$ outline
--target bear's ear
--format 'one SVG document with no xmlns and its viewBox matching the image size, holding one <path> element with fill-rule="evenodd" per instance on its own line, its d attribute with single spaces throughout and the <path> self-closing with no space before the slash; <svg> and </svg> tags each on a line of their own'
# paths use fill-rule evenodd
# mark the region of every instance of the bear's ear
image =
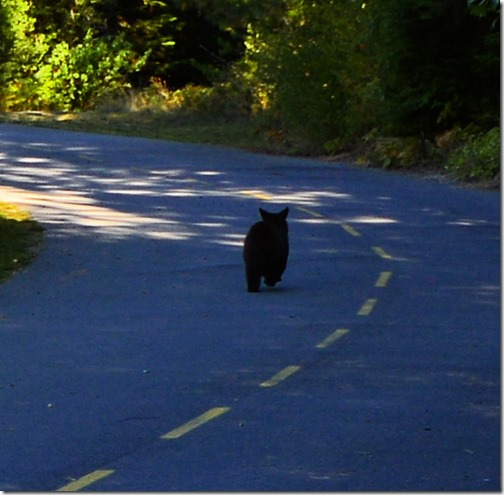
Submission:
<svg viewBox="0 0 504 495">
<path fill-rule="evenodd" d="M 289 212 L 289 208 L 287 206 L 285 209 L 280 212 L 279 211 L 279 215 L 281 215 L 281 218 L 285 220 L 286 219 Z"/>
</svg>

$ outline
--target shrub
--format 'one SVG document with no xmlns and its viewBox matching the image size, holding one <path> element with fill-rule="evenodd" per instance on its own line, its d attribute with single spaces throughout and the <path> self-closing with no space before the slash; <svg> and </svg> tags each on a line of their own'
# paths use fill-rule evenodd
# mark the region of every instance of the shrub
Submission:
<svg viewBox="0 0 504 495">
<path fill-rule="evenodd" d="M 61 110 L 78 109 L 85 109 L 93 106 L 94 102 L 105 94 L 124 90 L 128 86 L 126 78 L 127 74 L 139 69 L 145 61 L 148 54 L 136 60 L 130 46 L 121 35 L 111 38 L 93 38 L 92 31 L 88 31 L 82 42 L 73 47 L 64 41 L 54 46 L 44 64 L 34 75 L 37 82 L 35 92 L 37 106 L 56 108 Z"/>
<path fill-rule="evenodd" d="M 286 10 L 278 26 L 274 28 L 259 25 L 249 29 L 249 35 L 246 41 L 246 66 L 245 77 L 253 91 L 257 108 L 269 110 L 273 121 L 280 122 L 281 127 L 296 139 L 306 140 L 319 149 L 335 149 L 343 147 L 369 125 L 370 111 L 366 103 L 375 81 L 370 76 L 371 65 L 362 42 L 365 20 L 364 12 L 359 2 L 310 2 L 292 0 L 285 2 Z"/>
<path fill-rule="evenodd" d="M 188 85 L 183 88 L 171 91 L 160 78 L 151 78 L 150 85 L 142 91 L 131 91 L 129 101 L 129 109 L 136 111 L 167 111 L 176 116 L 207 118 L 211 119 L 248 117 L 250 113 L 250 92 L 234 78 L 230 77 L 228 81 L 219 82 L 210 87 L 204 86 Z"/>
<path fill-rule="evenodd" d="M 446 165 L 446 169 L 462 179 L 483 180 L 493 179 L 500 171 L 500 128 L 496 127 L 485 133 L 472 136 L 467 136 L 467 132 L 462 131 L 458 131 L 459 136 L 466 137 L 467 141 L 456 147 L 449 155 Z"/>
<path fill-rule="evenodd" d="M 422 139 L 418 137 L 385 137 L 377 135 L 377 131 L 373 130 L 364 136 L 363 141 L 365 152 L 364 160 L 369 161 L 384 168 L 407 168 L 426 158 L 426 150 Z"/>
<path fill-rule="evenodd" d="M 36 83 L 33 78 L 34 73 L 49 49 L 49 45 L 45 35 L 35 33 L 35 27 L 36 19 L 30 15 L 31 3 L 27 0 L 2 0 L 0 6 L 0 111 L 30 107 L 34 97 L 34 90 Z"/>
<path fill-rule="evenodd" d="M 92 29 L 88 29 L 81 39 L 70 43 L 61 40 L 56 36 L 37 32 L 35 28 L 36 20 L 32 15 L 32 4 L 26 0 L 4 0 L 0 5 L 0 111 L 44 108 L 60 110 L 83 109 L 91 107 L 95 101 L 106 93 L 122 91 L 129 86 L 127 76 L 142 67 L 150 53 L 140 56 L 136 55 L 122 33 L 116 36 L 96 36 Z"/>
</svg>

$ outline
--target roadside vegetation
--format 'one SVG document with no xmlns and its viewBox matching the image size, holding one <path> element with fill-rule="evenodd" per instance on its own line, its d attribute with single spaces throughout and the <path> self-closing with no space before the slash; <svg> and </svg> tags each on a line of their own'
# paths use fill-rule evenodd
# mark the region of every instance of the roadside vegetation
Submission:
<svg viewBox="0 0 504 495">
<path fill-rule="evenodd" d="M 31 218 L 30 214 L 14 205 L 0 201 L 0 283 L 9 278 L 13 273 L 25 267 L 33 260 L 42 241 L 43 231 L 41 226 Z"/>
</svg>

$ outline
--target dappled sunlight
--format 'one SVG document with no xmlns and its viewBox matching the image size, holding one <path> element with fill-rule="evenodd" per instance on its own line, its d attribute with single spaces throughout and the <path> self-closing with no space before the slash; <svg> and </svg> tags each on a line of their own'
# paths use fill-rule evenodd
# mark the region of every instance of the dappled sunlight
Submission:
<svg viewBox="0 0 504 495">
<path fill-rule="evenodd" d="M 487 220 L 462 218 L 455 221 L 447 222 L 447 225 L 466 226 L 477 226 L 488 225 L 491 223 Z"/>
<path fill-rule="evenodd" d="M 291 206 L 290 222 L 318 230 L 335 227 L 364 234 L 380 229 L 388 240 L 409 244 L 411 239 L 408 227 L 423 225 L 427 226 L 481 227 L 495 224 L 468 214 L 457 216 L 434 205 L 414 205 L 406 212 L 393 208 L 394 197 L 383 193 L 373 196 L 367 189 L 361 193 L 346 193 L 333 179 L 330 167 L 324 177 L 318 169 L 315 183 L 310 180 L 310 171 L 292 181 L 282 181 L 282 175 L 290 174 L 289 169 L 268 167 L 259 174 L 254 174 L 254 168 L 247 169 L 247 158 L 235 169 L 231 166 L 215 170 L 203 151 L 200 155 L 179 155 L 177 146 L 172 153 L 149 151 L 142 160 L 142 150 L 135 141 L 122 141 L 120 153 L 107 146 L 84 146 L 77 136 L 76 141 L 58 144 L 36 142 L 21 144 L 1 140 L 0 165 L 2 172 L 1 198 L 27 207 L 43 224 L 50 225 L 53 235 L 83 235 L 96 234 L 98 240 L 111 241 L 137 237 L 163 241 L 194 241 L 237 249 L 242 247 L 243 239 L 261 204 L 272 211 L 285 206 Z M 233 208 L 248 197 L 251 206 L 235 212 Z M 395 260 L 406 259 L 393 252 Z M 406 227 L 399 231 L 396 226 Z"/>
<path fill-rule="evenodd" d="M 208 176 L 216 176 L 223 175 L 223 173 L 219 171 L 205 170 L 206 171 L 201 171 L 195 172 L 195 175 Z"/>
<path fill-rule="evenodd" d="M 194 155 L 178 154 L 178 145 L 172 151 L 149 151 L 142 160 L 142 146 L 132 141 L 122 141 L 120 153 L 107 146 L 84 146 L 77 136 L 76 141 L 58 145 L 35 142 L 20 145 L 3 141 L 0 162 L 4 187 L 0 189 L 2 198 L 25 206 L 56 235 L 83 235 L 96 234 L 98 240 L 111 241 L 137 237 L 163 241 L 190 241 L 241 249 L 246 232 L 257 215 L 258 205 L 274 211 L 285 206 L 291 206 L 290 223 L 312 229 L 315 239 L 323 239 L 322 230 L 336 228 L 364 235 L 380 230 L 387 240 L 410 244 L 411 238 L 408 228 L 429 227 L 481 227 L 495 224 L 468 214 L 458 216 L 435 205 L 413 205 L 405 212 L 393 207 L 394 196 L 381 193 L 374 196 L 366 189 L 361 193 L 348 193 L 333 180 L 332 170 L 328 167 L 323 174 L 317 169 L 315 183 L 310 178 L 311 169 L 293 180 L 281 180 L 291 172 L 286 168 L 268 166 L 256 175 L 252 159 L 248 170 L 247 157 L 235 167 L 228 165 L 222 169 L 214 169 L 204 150 Z M 395 260 L 407 258 L 398 256 L 399 249 L 393 254 Z M 251 203 L 247 207 L 242 200 L 248 198 Z M 406 227 L 399 231 L 396 226 Z"/>
<path fill-rule="evenodd" d="M 21 157 L 16 159 L 17 162 L 22 163 L 36 163 L 40 164 L 41 163 L 48 163 L 51 161 L 50 160 L 46 158 L 32 157 Z M 35 169 L 31 169 L 28 171 L 33 172 L 38 171 Z"/>
<path fill-rule="evenodd" d="M 399 222 L 392 218 L 376 216 L 360 216 L 358 217 L 352 217 L 347 220 L 352 223 L 363 224 L 394 224 Z"/>
<path fill-rule="evenodd" d="M 201 222 L 199 223 L 194 223 L 192 224 L 198 227 L 215 228 L 223 228 L 227 226 L 227 225 L 223 223 Z"/>
<path fill-rule="evenodd" d="M 201 193 L 197 191 L 193 190 L 178 188 L 180 189 L 173 189 L 169 191 L 162 193 L 161 192 L 162 196 L 171 197 L 178 197 L 182 198 L 186 197 L 196 197 L 200 195 L 201 195 Z"/>
<path fill-rule="evenodd" d="M 188 167 L 182 161 L 163 167 L 163 156 L 149 155 L 148 160 L 152 163 L 140 164 L 123 153 L 118 164 L 114 162 L 109 149 L 71 143 L 64 145 L 36 142 L 20 144 L 2 141 L 7 151 L 12 145 L 13 153 L 3 150 L 0 156 L 4 186 L 0 186 L 0 195 L 3 200 L 19 204 L 31 210 L 36 218 L 51 229 L 52 235 L 98 235 L 97 239 L 108 241 L 139 237 L 156 240 L 183 241 L 191 240 L 241 249 L 250 221 L 243 225 L 239 215 L 216 215 L 193 201 L 211 197 L 239 200 L 247 196 L 257 201 L 287 204 L 299 210 L 291 219 L 293 223 L 297 222 L 328 226 L 341 224 L 343 220 L 316 216 L 309 208 L 333 206 L 335 202 L 353 201 L 352 195 L 334 191 L 307 189 L 306 184 L 299 190 L 281 186 L 275 190 L 246 189 L 237 186 L 236 178 L 226 172 L 203 166 L 200 170 L 192 165 Z M 133 149 L 131 157 L 136 155 Z"/>
<path fill-rule="evenodd" d="M 334 220 L 325 218 L 299 218 L 295 220 L 290 220 L 297 223 L 312 224 L 321 224 L 325 225 L 332 224 L 341 224 L 341 222 L 339 221 Z"/>
<path fill-rule="evenodd" d="M 214 177 L 222 174 L 211 170 L 203 170 L 192 174 L 181 167 L 163 169 L 158 166 L 151 167 L 104 166 L 97 149 L 74 145 L 64 147 L 43 143 L 32 143 L 19 146 L 15 143 L 2 142 L 7 146 L 14 144 L 16 153 L 1 152 L 0 157 L 3 182 L 10 185 L 0 186 L 0 195 L 3 200 L 15 203 L 32 210 L 35 217 L 47 225 L 52 225 L 52 232 L 61 235 L 85 235 L 91 232 L 100 235 L 104 239 L 122 239 L 133 236 L 162 240 L 181 241 L 209 235 L 213 238 L 217 230 L 230 226 L 228 222 L 211 220 L 207 222 L 204 213 L 201 222 L 192 223 L 184 222 L 173 201 L 164 204 L 163 198 L 174 200 L 212 195 L 228 195 L 228 192 L 211 189 L 203 185 L 204 181 L 193 176 Z M 126 197 L 135 197 L 134 204 Z M 222 243 L 228 243 L 230 239 L 223 239 Z M 87 162 L 82 163 L 83 156 Z"/>
<path fill-rule="evenodd" d="M 347 200 L 352 198 L 350 194 L 327 191 L 296 191 L 290 190 L 287 192 L 281 191 L 275 191 L 274 197 L 271 193 L 256 189 L 247 189 L 243 190 L 235 191 L 241 194 L 245 194 L 253 197 L 267 201 L 274 200 L 275 202 L 287 204 L 295 204 L 301 206 L 318 207 L 323 206 L 325 200 Z"/>
<path fill-rule="evenodd" d="M 323 206 L 324 202 L 323 200 L 348 200 L 352 198 L 350 194 L 328 191 L 301 191 L 297 192 L 293 191 L 283 193 L 281 192 L 275 195 L 277 201 L 284 202 L 291 202 L 299 205 L 316 207 L 317 206 Z"/>
<path fill-rule="evenodd" d="M 3 200 L 14 203 L 33 209 L 43 209 L 44 221 L 50 224 L 63 224 L 68 226 L 73 226 L 90 228 L 93 232 L 106 234 L 116 238 L 139 235 L 156 239 L 186 240 L 196 235 L 182 226 L 179 222 L 123 212 L 97 205 L 95 201 L 80 194 L 61 191 L 49 192 L 36 192 L 5 186 L 0 187 L 0 193 Z"/>
<path fill-rule="evenodd" d="M 244 234 L 224 234 L 218 238 L 209 239 L 210 244 L 211 243 L 241 248 L 243 245 L 244 238 Z"/>
</svg>

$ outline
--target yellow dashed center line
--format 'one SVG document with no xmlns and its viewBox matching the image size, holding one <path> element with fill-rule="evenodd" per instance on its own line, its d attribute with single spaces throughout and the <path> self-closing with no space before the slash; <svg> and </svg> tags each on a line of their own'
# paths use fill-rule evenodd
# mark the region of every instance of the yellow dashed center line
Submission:
<svg viewBox="0 0 504 495">
<path fill-rule="evenodd" d="M 303 207 L 298 206 L 297 209 L 298 210 L 308 214 L 314 217 L 319 218 L 323 218 L 323 215 L 313 210 Z"/>
<path fill-rule="evenodd" d="M 89 485 L 114 473 L 114 470 L 97 470 L 76 480 L 58 489 L 57 491 L 74 492 L 86 487 Z"/>
<path fill-rule="evenodd" d="M 168 440 L 172 439 L 176 439 L 193 430 L 227 412 L 231 409 L 227 407 L 217 407 L 213 408 L 199 416 L 179 427 L 167 433 L 160 438 Z"/>
<path fill-rule="evenodd" d="M 386 271 L 381 273 L 375 284 L 375 287 L 379 287 L 381 288 L 386 287 L 392 275 L 392 272 L 388 271 Z"/>
<path fill-rule="evenodd" d="M 328 347 L 340 338 L 349 332 L 349 330 L 347 329 L 338 329 L 335 331 L 327 337 L 322 341 L 316 345 L 316 348 L 326 348 Z"/>
<path fill-rule="evenodd" d="M 361 235 L 361 233 L 351 226 L 347 224 L 343 223 L 341 226 L 346 232 L 355 237 L 360 237 Z"/>
<path fill-rule="evenodd" d="M 378 246 L 373 246 L 373 251 L 379 256 L 385 259 L 392 259 L 392 256 L 383 250 L 384 249 Z"/>
<path fill-rule="evenodd" d="M 230 407 L 215 407 L 195 418 L 159 437 L 165 440 L 177 439 L 216 418 L 230 411 Z M 96 470 L 58 489 L 57 491 L 78 491 L 114 473 L 114 470 Z M 260 383 L 260 387 L 266 388 L 275 386 L 303 368 L 294 364 L 283 369 L 268 380 Z M 314 346 L 319 349 L 325 349 L 351 331 L 340 327 Z M 239 192 L 260 200 L 269 201 L 274 200 L 273 196 L 264 191 L 247 189 Z M 367 316 L 372 312 L 378 301 L 376 298 L 368 298 L 356 314 L 360 316 Z M 392 275 L 392 271 L 385 271 L 380 274 L 374 286 L 382 288 L 387 286 Z M 316 218 L 324 218 L 324 215 L 312 209 L 296 205 L 296 209 Z M 361 233 L 349 224 L 341 223 L 341 228 L 353 237 L 361 237 Z M 389 260 L 394 258 L 379 246 L 373 246 L 372 250 L 381 258 Z M 209 185 L 211 183 L 198 179 L 192 179 L 193 182 Z M 86 155 L 81 158 L 89 159 Z"/>
<path fill-rule="evenodd" d="M 371 299 L 367 299 L 360 309 L 357 314 L 360 316 L 366 316 L 370 314 L 373 310 L 378 300 L 373 298 L 369 298 Z"/>
<path fill-rule="evenodd" d="M 262 191 L 258 190 L 242 190 L 241 193 L 247 195 L 251 196 L 255 198 L 267 201 L 274 199 L 272 198 L 274 197 Z"/>
<path fill-rule="evenodd" d="M 261 387 L 272 387 L 276 385 L 298 371 L 303 367 L 300 366 L 288 366 L 268 380 L 260 384 Z"/>
</svg>

